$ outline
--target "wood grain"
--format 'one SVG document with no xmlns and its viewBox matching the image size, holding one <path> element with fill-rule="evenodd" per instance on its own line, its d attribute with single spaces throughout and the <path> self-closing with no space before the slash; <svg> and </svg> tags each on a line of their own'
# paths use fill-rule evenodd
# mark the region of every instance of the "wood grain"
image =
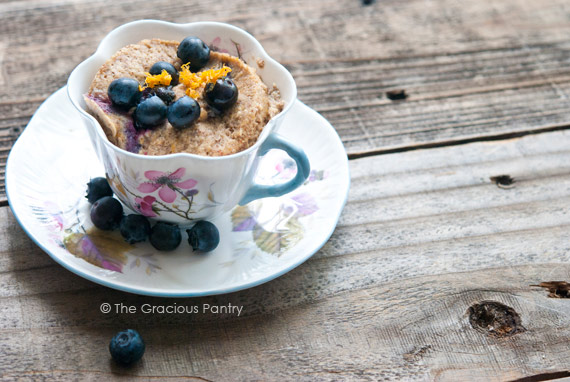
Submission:
<svg viewBox="0 0 570 382">
<path fill-rule="evenodd" d="M 330 241 L 305 264 L 274 281 L 246 291 L 212 297 L 177 300 L 136 296 L 100 287 L 66 271 L 38 249 L 18 227 L 8 207 L 0 208 L 0 369 L 3 380 L 90 380 L 120 378 L 132 380 L 176 379 L 258 381 L 369 380 L 505 381 L 536 375 L 562 375 L 569 370 L 570 306 L 565 299 L 549 298 L 547 291 L 533 285 L 552 280 L 570 280 L 570 250 L 568 236 L 570 221 L 570 132 L 556 132 L 497 142 L 488 142 L 370 157 L 351 161 L 352 186 L 347 206 Z M 506 338 L 497 338 L 471 326 L 468 312 L 471 305 L 493 300 L 515 310 L 525 330 Z M 148 345 L 143 361 L 132 369 L 117 368 L 109 359 L 106 347 L 112 334 L 126 326 L 140 330 Z M 182 306 L 243 305 L 243 315 L 227 314 L 101 314 L 98 307 L 103 302 L 136 306 L 177 304 Z M 516 180 L 511 189 L 500 188 L 489 178 L 506 173 Z"/>
<path fill-rule="evenodd" d="M 0 16 L 0 203 L 4 197 L 4 167 L 9 149 L 41 101 L 65 84 L 71 70 L 93 52 L 102 37 L 113 28 L 128 21 L 145 18 L 157 18 L 178 22 L 209 20 L 228 22 L 247 29 L 259 39 L 268 52 L 291 70 L 298 84 L 300 99 L 323 114 L 339 132 L 349 154 L 360 155 L 384 149 L 398 149 L 430 143 L 450 142 L 546 129 L 552 126 L 565 127 L 569 126 L 570 46 L 567 36 L 570 32 L 570 9 L 566 0 L 545 0 L 538 2 L 519 0 L 492 1 L 466 0 L 409 1 L 385 0 L 366 6 L 356 0 L 283 1 L 257 0 L 221 1 L 217 0 L 185 1 L 156 0 L 149 2 L 130 0 L 46 0 L 9 1 L 2 1 Z M 404 89 L 409 96 L 405 101 L 390 101 L 385 94 L 392 89 Z"/>
</svg>

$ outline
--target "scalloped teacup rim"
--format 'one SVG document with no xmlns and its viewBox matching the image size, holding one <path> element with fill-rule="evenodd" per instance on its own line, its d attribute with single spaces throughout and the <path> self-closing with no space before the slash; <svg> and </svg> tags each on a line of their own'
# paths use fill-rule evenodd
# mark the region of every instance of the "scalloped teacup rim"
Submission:
<svg viewBox="0 0 570 382">
<path fill-rule="evenodd" d="M 290 109 L 296 99 L 297 91 L 296 85 L 292 76 L 286 68 L 270 56 L 267 53 L 258 40 L 245 30 L 230 24 L 212 21 L 203 21 L 180 24 L 160 20 L 145 19 L 130 22 L 115 28 L 104 37 L 93 54 L 82 62 L 73 70 L 68 79 L 67 94 L 74 107 L 86 118 L 99 127 L 96 134 L 104 144 L 113 150 L 117 151 L 124 155 L 147 160 L 155 160 L 179 158 L 191 158 L 199 160 L 215 161 L 232 159 L 249 153 L 258 149 L 270 132 L 267 127 L 273 125 L 277 119 L 282 118 Z M 130 32 L 132 28 L 148 28 L 152 26 L 165 28 L 179 32 L 193 28 L 202 27 L 209 28 L 213 27 L 224 28 L 249 40 L 257 48 L 256 52 L 265 63 L 265 67 L 274 67 L 284 78 L 289 87 L 289 92 L 283 110 L 272 118 L 263 129 L 255 144 L 244 150 L 233 154 L 215 157 L 205 156 L 184 152 L 150 156 L 130 152 L 115 145 L 109 141 L 101 125 L 91 114 L 87 112 L 74 92 L 77 82 L 85 78 L 87 71 L 94 72 L 119 49 L 108 48 L 124 34 Z M 87 92 L 87 89 L 83 89 L 83 94 Z M 164 28 L 159 34 L 164 32 Z"/>
</svg>

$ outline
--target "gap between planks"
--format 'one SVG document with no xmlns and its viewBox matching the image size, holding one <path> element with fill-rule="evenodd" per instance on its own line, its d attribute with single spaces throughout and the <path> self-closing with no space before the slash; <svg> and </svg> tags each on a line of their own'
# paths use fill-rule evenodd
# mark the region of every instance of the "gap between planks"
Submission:
<svg viewBox="0 0 570 382">
<path fill-rule="evenodd" d="M 386 148 L 362 152 L 347 154 L 349 160 L 352 160 L 367 157 L 384 155 L 426 149 L 431 149 L 462 145 L 477 142 L 482 142 L 508 140 L 529 135 L 533 135 L 566 130 L 570 130 L 570 124 L 561 124 L 557 125 L 544 126 L 534 129 L 516 132 L 474 137 L 461 139 L 411 145 L 398 147 Z M 5 194 L 5 190 L 1 190 L 0 201 L 0 207 L 4 207 L 8 206 L 8 201 Z"/>
<path fill-rule="evenodd" d="M 467 144 L 477 142 L 482 142 L 508 140 L 525 136 L 566 130 L 570 130 L 570 124 L 558 124 L 556 125 L 543 126 L 535 129 L 497 134 L 495 135 L 488 135 L 451 140 L 424 143 L 398 147 L 390 147 L 366 151 L 347 154 L 349 160 L 357 159 L 365 157 L 390 154 L 425 149 L 430 149 L 446 147 Z"/>
</svg>

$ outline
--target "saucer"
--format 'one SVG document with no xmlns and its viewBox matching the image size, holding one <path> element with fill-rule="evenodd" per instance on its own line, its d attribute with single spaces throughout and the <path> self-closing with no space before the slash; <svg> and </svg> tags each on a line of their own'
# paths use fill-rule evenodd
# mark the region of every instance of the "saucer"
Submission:
<svg viewBox="0 0 570 382">
<path fill-rule="evenodd" d="M 84 197 L 86 185 L 90 178 L 106 175 L 92 147 L 80 116 L 68 99 L 65 87 L 53 94 L 41 105 L 10 152 L 6 170 L 6 188 L 10 206 L 19 223 L 33 241 L 61 265 L 82 277 L 105 286 L 137 294 L 168 297 L 183 297 L 202 296 L 232 292 L 252 287 L 271 280 L 291 270 L 305 261 L 323 246 L 332 234 L 347 198 L 349 187 L 349 173 L 347 156 L 341 141 L 333 127 L 319 114 L 297 100 L 283 122 L 279 134 L 304 149 L 309 158 L 312 170 L 307 181 L 295 191 L 280 197 L 260 199 L 235 209 L 211 221 L 219 228 L 221 241 L 215 250 L 206 254 L 193 252 L 183 231 L 182 244 L 173 252 L 158 252 L 148 242 L 128 245 L 118 232 L 102 232 L 93 227 L 89 218 L 90 205 Z M 272 150 L 265 155 L 258 168 L 257 182 L 267 184 L 277 184 L 293 177 L 296 172 L 296 164 L 282 151 Z"/>
</svg>

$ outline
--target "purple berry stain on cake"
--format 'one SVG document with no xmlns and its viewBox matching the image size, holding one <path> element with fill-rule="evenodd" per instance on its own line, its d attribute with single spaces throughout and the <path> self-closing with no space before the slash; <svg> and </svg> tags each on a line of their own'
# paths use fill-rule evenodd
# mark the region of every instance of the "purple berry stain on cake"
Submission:
<svg viewBox="0 0 570 382">
<path fill-rule="evenodd" d="M 134 124 L 131 120 L 125 123 L 126 150 L 133 153 L 138 153 L 141 147 L 139 140 L 140 135 L 144 132 L 139 132 L 135 129 Z"/>
<path fill-rule="evenodd" d="M 87 97 L 93 101 L 106 113 L 114 113 L 115 111 L 113 108 L 109 99 L 98 97 L 87 93 Z"/>
<path fill-rule="evenodd" d="M 139 153 L 141 146 L 139 142 L 139 138 L 145 131 L 137 131 L 134 126 L 132 118 L 128 113 L 118 110 L 112 106 L 111 101 L 107 98 L 99 97 L 89 94 L 88 93 L 87 97 L 96 103 L 100 107 L 102 111 L 108 114 L 117 114 L 126 116 L 130 119 L 125 123 L 124 132 L 125 130 L 126 144 L 125 149 L 130 152 L 135 153 Z"/>
</svg>

